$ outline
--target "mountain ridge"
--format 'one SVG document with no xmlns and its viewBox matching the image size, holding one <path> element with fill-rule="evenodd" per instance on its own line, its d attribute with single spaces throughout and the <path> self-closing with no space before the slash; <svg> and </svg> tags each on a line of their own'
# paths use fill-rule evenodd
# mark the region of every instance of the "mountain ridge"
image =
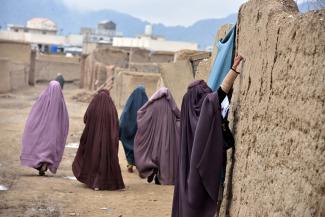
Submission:
<svg viewBox="0 0 325 217">
<path fill-rule="evenodd" d="M 64 5 L 60 0 L 20 0 L 19 2 L 14 0 L 2 0 L 2 4 L 0 10 L 0 25 L 3 29 L 9 24 L 14 24 L 25 25 L 28 20 L 34 17 L 45 17 L 54 21 L 58 26 L 59 30 L 59 34 L 78 34 L 81 27 L 88 27 L 95 28 L 96 24 L 103 20 L 111 20 L 117 24 L 117 31 L 121 31 L 125 37 L 134 37 L 143 33 L 145 25 L 151 23 L 148 21 L 140 19 L 128 14 L 108 9 L 96 11 L 82 12 L 70 9 Z M 231 23 L 233 25 L 236 21 L 237 14 L 230 14 L 229 16 L 222 18 L 215 18 L 199 20 L 189 26 L 183 26 L 179 25 L 173 26 L 168 26 L 161 23 L 152 23 L 154 34 L 161 35 L 170 40 L 190 42 L 194 42 L 198 44 L 200 49 L 204 49 L 212 44 L 215 35 L 220 26 Z M 303 10 L 307 7 L 304 5 Z"/>
</svg>

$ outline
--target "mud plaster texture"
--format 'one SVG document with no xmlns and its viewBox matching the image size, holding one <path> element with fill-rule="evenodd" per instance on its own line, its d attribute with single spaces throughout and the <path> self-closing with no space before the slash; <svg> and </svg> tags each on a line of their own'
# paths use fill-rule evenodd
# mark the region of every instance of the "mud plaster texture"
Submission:
<svg viewBox="0 0 325 217">
<path fill-rule="evenodd" d="M 286 216 L 305 217 L 313 216 L 318 217 L 325 216 L 325 124 L 324 92 L 325 60 L 325 10 L 300 14 L 295 3 L 291 1 L 252 0 L 242 6 L 239 12 L 238 52 L 246 58 L 245 64 L 239 69 L 242 73 L 235 83 L 231 114 L 231 120 L 234 125 L 236 148 L 234 159 L 229 158 L 226 193 L 220 216 L 265 216 L 282 217 Z"/>
<path fill-rule="evenodd" d="M 9 63 L 8 59 L 0 59 L 0 77 L 1 75 L 0 84 L 0 93 L 5 93 L 10 92 L 11 88 L 10 81 L 10 76 Z"/>
<path fill-rule="evenodd" d="M 168 88 L 171 92 L 174 99 L 179 109 L 180 108 L 181 108 L 182 99 L 187 90 L 188 85 L 194 80 L 192 72 L 192 67 L 189 61 L 185 60 L 180 60 L 174 63 L 168 63 L 160 64 L 160 71 L 164 86 Z"/>
<path fill-rule="evenodd" d="M 25 64 L 30 64 L 30 56 L 31 48 L 29 44 L 28 43 L 0 40 L 0 57 L 4 58 L 8 58 L 11 61 L 16 63 Z"/>
<path fill-rule="evenodd" d="M 35 66 L 36 81 L 49 81 L 55 79 L 58 73 L 61 73 L 64 77 L 65 81 L 75 81 L 80 80 L 80 61 L 79 57 L 68 57 L 56 55 L 45 55 L 39 54 L 36 59 Z"/>
<path fill-rule="evenodd" d="M 135 72 L 121 69 L 116 71 L 114 77 L 114 84 L 112 89 L 110 92 L 113 99 L 117 108 L 122 109 L 127 101 L 128 98 L 134 90 L 138 85 L 142 85 L 146 88 L 146 93 L 149 97 L 155 93 L 158 88 L 162 87 L 160 82 L 161 78 L 160 74 L 156 73 L 151 73 Z"/>
<path fill-rule="evenodd" d="M 4 93 L 12 91 L 17 89 L 26 87 L 28 84 L 28 80 L 30 69 L 31 48 L 29 44 L 25 43 L 8 41 L 0 40 L 0 60 L 1 58 L 0 65 L 0 93 Z"/>
<path fill-rule="evenodd" d="M 131 72 L 130 76 L 133 72 L 148 73 L 149 78 L 151 73 L 159 73 L 159 68 L 158 64 L 163 63 L 172 62 L 174 58 L 174 52 L 164 52 L 160 51 L 156 52 L 152 52 L 148 50 L 137 48 L 118 48 L 106 47 L 108 48 L 95 49 L 91 54 L 82 56 L 80 66 L 81 66 L 80 75 L 80 87 L 90 90 L 94 90 L 112 76 L 114 76 L 113 80 L 114 86 L 119 85 L 114 83 L 117 78 L 118 72 L 115 73 L 115 69 L 118 71 L 127 71 Z M 156 78 L 154 79 L 148 78 L 150 79 L 143 79 L 147 82 L 150 81 L 154 81 L 154 83 L 148 83 L 149 86 L 156 85 Z M 113 74 L 109 71 L 107 71 L 107 67 L 111 67 L 114 66 Z M 139 74 L 136 73 L 134 80 L 138 80 Z M 143 77 L 143 75 L 139 76 Z"/>
</svg>

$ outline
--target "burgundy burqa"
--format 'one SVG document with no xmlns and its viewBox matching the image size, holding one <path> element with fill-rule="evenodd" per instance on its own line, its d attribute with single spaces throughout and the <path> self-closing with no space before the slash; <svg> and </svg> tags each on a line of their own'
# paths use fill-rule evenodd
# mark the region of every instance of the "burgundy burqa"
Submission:
<svg viewBox="0 0 325 217">
<path fill-rule="evenodd" d="M 179 167 L 177 181 L 175 186 L 172 213 L 172 217 L 214 217 L 216 210 L 222 165 L 223 143 L 221 125 L 221 121 L 220 106 L 217 92 L 211 93 L 211 90 L 204 81 L 195 81 L 189 87 L 187 92 L 183 98 L 181 113 L 181 142 Z"/>
<path fill-rule="evenodd" d="M 73 163 L 72 168 L 75 177 L 81 182 L 94 189 L 97 188 L 100 190 L 113 190 L 122 189 L 125 187 L 123 181 L 119 164 L 118 154 L 119 136 L 119 127 L 117 110 L 107 90 L 100 90 L 94 97 L 88 107 L 84 117 L 85 127 L 80 140 L 80 145 Z"/>
<path fill-rule="evenodd" d="M 179 146 L 180 122 L 180 112 L 170 92 L 167 88 L 161 88 L 155 93 L 145 105 L 138 110 L 137 115 L 137 121 L 138 129 L 135 137 L 134 152 L 136 165 L 139 172 L 140 177 L 145 178 L 151 175 L 155 171 L 160 184 L 167 185 L 173 185 L 175 180 L 177 169 Z"/>
</svg>

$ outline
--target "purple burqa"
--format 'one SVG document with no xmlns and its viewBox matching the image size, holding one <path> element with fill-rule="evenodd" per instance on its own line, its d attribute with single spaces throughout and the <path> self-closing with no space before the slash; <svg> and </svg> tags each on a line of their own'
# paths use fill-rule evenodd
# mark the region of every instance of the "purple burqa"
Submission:
<svg viewBox="0 0 325 217">
<path fill-rule="evenodd" d="M 172 213 L 172 217 L 214 217 L 216 210 L 222 165 L 223 143 L 221 125 L 221 121 L 220 106 L 217 92 L 211 94 L 211 90 L 204 81 L 195 81 L 189 86 L 188 90 L 183 99 L 181 114 L 181 135 L 180 160 L 177 181 L 175 186 Z"/>
<path fill-rule="evenodd" d="M 137 113 L 137 121 L 138 129 L 135 137 L 134 152 L 136 165 L 139 172 L 140 177 L 145 178 L 151 175 L 155 171 L 157 171 L 157 177 L 160 183 L 164 185 L 170 185 L 174 184 L 176 172 L 177 172 L 177 162 L 179 149 L 180 117 L 180 112 L 170 92 L 167 88 L 160 88 Z"/>
<path fill-rule="evenodd" d="M 56 173 L 58 167 L 62 158 L 68 132 L 69 124 L 68 114 L 66 106 L 59 82 L 55 81 L 51 81 L 46 89 L 42 93 L 33 106 L 26 123 L 22 141 L 21 165 L 36 168 L 40 167 L 41 163 L 48 163 L 48 168 L 52 173 Z"/>
</svg>

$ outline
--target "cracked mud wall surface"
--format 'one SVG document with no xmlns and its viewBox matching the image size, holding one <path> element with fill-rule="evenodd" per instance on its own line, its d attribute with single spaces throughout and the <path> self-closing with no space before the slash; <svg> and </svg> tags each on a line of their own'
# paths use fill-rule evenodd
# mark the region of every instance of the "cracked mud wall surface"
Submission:
<svg viewBox="0 0 325 217">
<path fill-rule="evenodd" d="M 325 97 L 325 9 L 304 14 L 299 13 L 296 5 L 293 1 L 285 0 L 251 0 L 242 6 L 239 12 L 238 41 L 238 52 L 246 58 L 246 62 L 241 69 L 242 73 L 235 83 L 231 115 L 236 142 L 235 161 L 229 160 L 227 181 L 231 184 L 225 189 L 225 197 L 220 216 L 243 216 L 247 217 L 264 216 L 282 217 L 287 216 L 303 217 L 316 216 L 325 216 L 325 109 L 324 105 Z M 235 166 L 231 174 L 231 165 Z"/>
<path fill-rule="evenodd" d="M 39 81 L 51 81 L 51 80 L 56 78 L 57 74 L 57 73 L 61 73 L 64 77 L 65 81 L 76 81 L 80 80 L 80 58 L 78 57 L 68 57 L 56 55 L 48 55 L 45 54 L 41 55 L 37 55 L 37 57 L 35 61 L 35 72 L 36 80 Z"/>
<path fill-rule="evenodd" d="M 17 89 L 26 87 L 28 84 L 28 80 L 30 68 L 30 64 L 31 48 L 29 44 L 20 42 L 14 42 L 10 41 L 0 40 L 0 92 L 3 93 L 9 92 L 13 90 L 17 90 Z"/>
</svg>

